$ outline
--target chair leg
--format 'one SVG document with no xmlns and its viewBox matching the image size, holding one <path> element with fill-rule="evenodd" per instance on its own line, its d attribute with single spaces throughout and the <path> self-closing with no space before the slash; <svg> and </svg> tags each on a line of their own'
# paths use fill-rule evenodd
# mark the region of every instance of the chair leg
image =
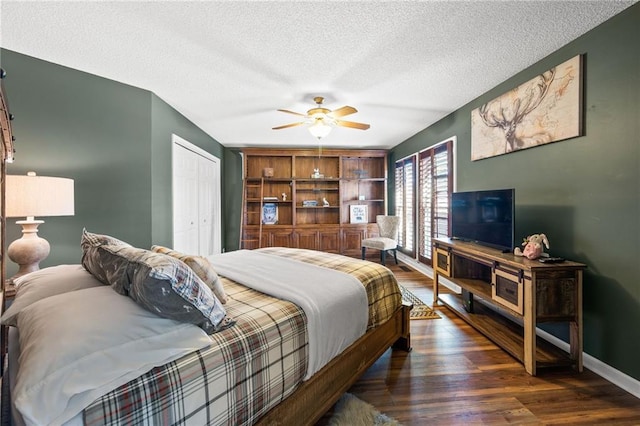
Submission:
<svg viewBox="0 0 640 426">
<path fill-rule="evenodd" d="M 397 255 L 397 250 L 395 249 L 393 249 L 393 252 L 396 266 L 398 264 Z"/>
<path fill-rule="evenodd" d="M 361 250 L 362 251 L 361 258 L 363 260 L 365 259 L 366 251 L 366 247 L 363 246 Z"/>
<path fill-rule="evenodd" d="M 381 263 L 383 266 L 387 266 L 385 265 L 386 257 L 386 250 L 381 250 L 380 257 Z"/>
</svg>

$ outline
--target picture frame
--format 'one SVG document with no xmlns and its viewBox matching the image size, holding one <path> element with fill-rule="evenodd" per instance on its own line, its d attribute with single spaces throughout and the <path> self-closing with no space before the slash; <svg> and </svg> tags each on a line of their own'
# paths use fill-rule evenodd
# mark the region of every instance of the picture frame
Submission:
<svg viewBox="0 0 640 426">
<path fill-rule="evenodd" d="M 583 110 L 582 55 L 578 55 L 544 72 L 515 88 L 473 110 L 471 114 L 471 160 L 475 161 L 491 157 L 581 136 L 583 132 Z"/>
<path fill-rule="evenodd" d="M 278 223 L 278 205 L 275 203 L 264 203 L 262 209 L 262 223 L 266 225 L 272 225 Z"/>
<path fill-rule="evenodd" d="M 350 223 L 355 224 L 368 223 L 368 205 L 350 205 Z"/>
</svg>

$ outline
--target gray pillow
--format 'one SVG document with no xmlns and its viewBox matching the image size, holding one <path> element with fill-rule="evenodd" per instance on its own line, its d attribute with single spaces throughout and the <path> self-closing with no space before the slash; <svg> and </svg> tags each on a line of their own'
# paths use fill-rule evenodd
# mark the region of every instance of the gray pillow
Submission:
<svg viewBox="0 0 640 426">
<path fill-rule="evenodd" d="M 99 234 L 88 232 L 85 227 L 82 232 L 81 245 L 83 252 L 81 263 L 92 275 L 105 284 L 110 285 L 110 284 L 101 265 L 95 265 L 93 259 L 86 259 L 88 249 L 94 247 L 105 245 L 122 246 L 132 247 L 130 244 L 108 235 Z M 120 290 L 119 294 L 124 294 Z"/>
<path fill-rule="evenodd" d="M 81 243 L 83 250 L 88 246 L 109 245 L 120 245 L 131 246 L 130 244 L 108 235 L 92 233 L 87 231 L 86 228 L 83 228 Z"/>
<path fill-rule="evenodd" d="M 234 320 L 225 319 L 226 313 L 221 303 L 206 284 L 183 262 L 176 258 L 167 255 L 125 245 L 114 245 L 95 243 L 83 240 L 83 266 L 95 276 L 109 284 L 117 292 L 130 297 L 142 307 L 162 317 L 198 325 L 209 334 L 216 332 L 233 324 Z"/>
</svg>

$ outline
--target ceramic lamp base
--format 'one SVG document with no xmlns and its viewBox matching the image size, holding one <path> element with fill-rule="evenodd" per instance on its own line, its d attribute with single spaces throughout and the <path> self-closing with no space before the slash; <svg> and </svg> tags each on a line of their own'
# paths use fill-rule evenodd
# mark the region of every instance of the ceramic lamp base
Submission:
<svg viewBox="0 0 640 426">
<path fill-rule="evenodd" d="M 39 263 L 49 255 L 50 251 L 50 246 L 48 241 L 38 236 L 38 226 L 45 222 L 40 220 L 25 220 L 15 222 L 23 227 L 22 231 L 23 235 L 21 239 L 16 240 L 9 245 L 7 253 L 10 259 L 15 263 L 19 265 L 19 271 L 10 279 L 13 279 L 31 272 L 39 270 Z"/>
</svg>

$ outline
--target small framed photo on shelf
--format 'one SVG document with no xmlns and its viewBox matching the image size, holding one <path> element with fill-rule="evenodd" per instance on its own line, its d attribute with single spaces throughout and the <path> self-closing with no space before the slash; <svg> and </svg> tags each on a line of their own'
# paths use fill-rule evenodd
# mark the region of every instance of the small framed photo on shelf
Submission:
<svg viewBox="0 0 640 426">
<path fill-rule="evenodd" d="M 368 205 L 350 205 L 350 223 L 355 224 L 364 223 L 368 223 Z"/>
<path fill-rule="evenodd" d="M 278 208 L 277 204 L 273 203 L 264 203 L 262 210 L 262 224 L 278 224 Z"/>
</svg>

